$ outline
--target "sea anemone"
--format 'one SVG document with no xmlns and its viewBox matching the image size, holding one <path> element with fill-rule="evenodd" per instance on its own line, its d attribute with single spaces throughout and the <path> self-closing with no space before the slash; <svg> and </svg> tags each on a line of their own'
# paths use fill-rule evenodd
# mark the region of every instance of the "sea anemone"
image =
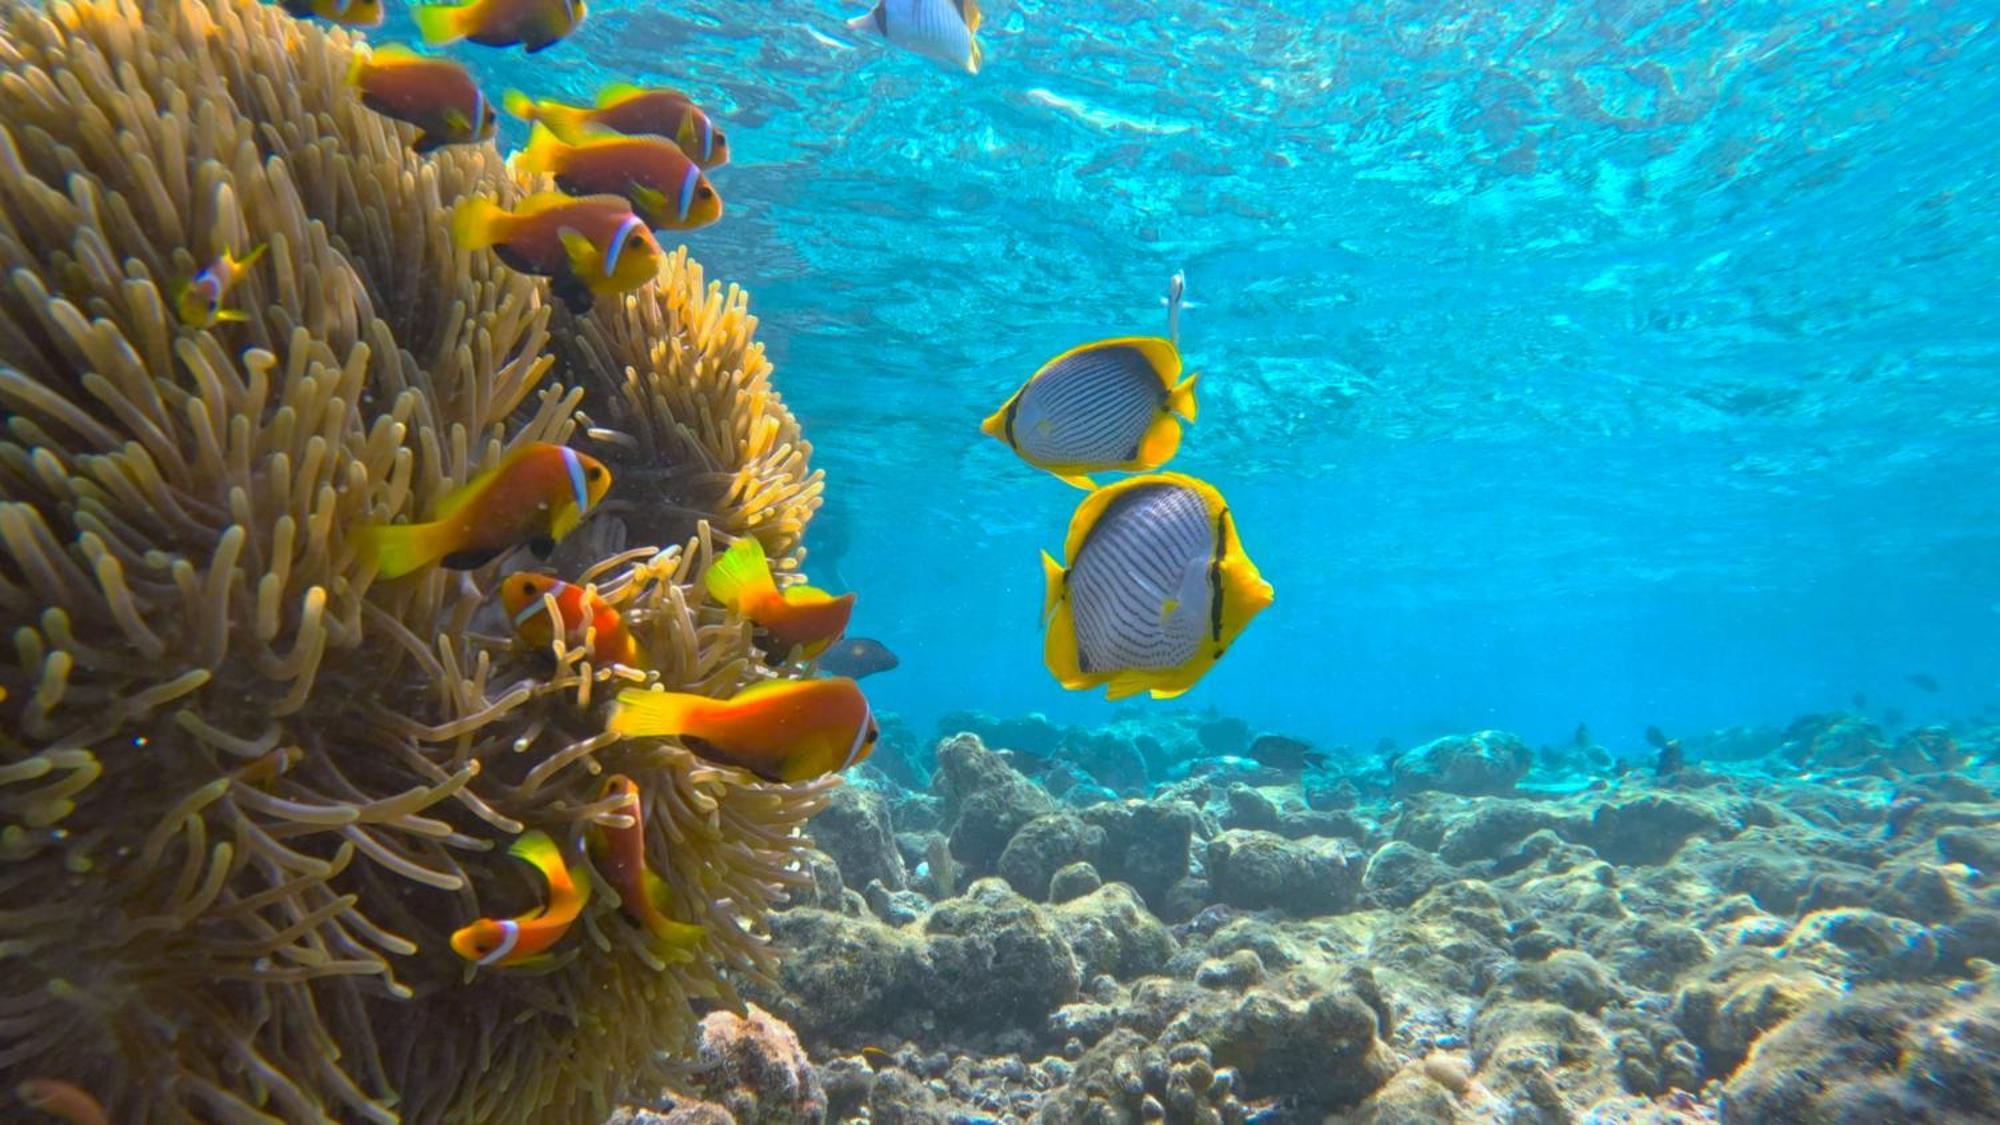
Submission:
<svg viewBox="0 0 2000 1125">
<path fill-rule="evenodd" d="M 773 786 L 704 765 L 673 745 L 614 743 L 592 709 L 618 684 L 646 679 L 718 693 L 758 674 L 748 634 L 697 594 L 713 535 L 755 534 L 789 568 L 822 486 L 794 420 L 773 391 L 742 293 L 707 283 L 684 251 L 668 256 L 654 285 L 580 319 L 552 306 L 543 283 L 450 245 L 447 209 L 467 194 L 519 197 L 490 145 L 412 154 L 408 128 L 368 112 L 341 81 L 355 44 L 249 0 L 95 0 L 39 6 L 0 0 L 0 610 L 8 648 L 0 657 L 0 1070 L 68 1081 L 99 1096 L 117 1120 L 578 1120 L 601 1112 L 689 1036 L 700 997 L 733 1003 L 736 983 L 770 974 L 761 918 L 789 882 L 799 826 L 822 803 L 824 786 Z M 486 576 L 433 571 L 377 582 L 347 538 L 358 523 L 420 518 L 445 494 L 524 441 L 578 442 L 613 465 L 615 501 L 558 555 L 621 609 L 647 653 L 646 670 L 589 667 L 583 649 L 525 653 L 474 631 Z M 593 820 L 616 820 L 602 790 L 607 770 L 637 779 L 674 916 L 706 928 L 698 957 L 666 964 L 619 911 L 615 892 L 580 858 L 599 891 L 551 965 L 535 971 L 469 971 L 446 943 L 457 925 L 532 904 L 539 890 L 505 845 L 533 827 L 576 849 Z M 193 330 L 173 316 L 171 290 L 224 250 L 240 256 L 262 242 L 270 251 L 229 297 L 248 319 Z"/>
</svg>

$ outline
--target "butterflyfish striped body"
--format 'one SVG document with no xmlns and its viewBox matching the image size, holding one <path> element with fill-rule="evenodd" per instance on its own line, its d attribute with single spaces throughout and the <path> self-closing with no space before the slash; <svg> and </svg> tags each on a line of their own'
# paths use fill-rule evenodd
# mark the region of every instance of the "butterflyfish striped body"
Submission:
<svg viewBox="0 0 2000 1125">
<path fill-rule="evenodd" d="M 1103 471 L 1150 471 L 1166 463 L 1177 452 L 1181 438 L 1181 417 L 1191 422 L 1196 418 L 1195 375 L 1181 376 L 1182 364 L 1178 349 L 1168 340 L 1155 337 L 1126 337 L 1099 341 L 1073 348 L 1046 362 L 1001 408 L 982 422 L 982 431 L 1008 445 L 1024 460 L 1082 488 L 1095 487 L 1087 474 Z"/>
<path fill-rule="evenodd" d="M 1130 478 L 1091 493 L 1073 515 L 1065 548 L 1067 567 L 1045 553 L 1045 662 L 1056 679 L 1071 691 L 1104 686 L 1113 701 L 1148 690 L 1156 699 L 1185 693 L 1218 661 L 1255 615 L 1272 603 L 1273 593 L 1242 548 L 1229 507 L 1211 485 L 1183 474 L 1162 473 Z"/>
</svg>

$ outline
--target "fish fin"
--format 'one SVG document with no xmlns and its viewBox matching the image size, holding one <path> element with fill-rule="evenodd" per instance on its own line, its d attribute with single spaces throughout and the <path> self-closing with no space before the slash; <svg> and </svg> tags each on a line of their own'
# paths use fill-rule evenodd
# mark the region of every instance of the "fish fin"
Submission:
<svg viewBox="0 0 2000 1125">
<path fill-rule="evenodd" d="M 1044 662 L 1051 674 L 1067 689 L 1073 690 L 1090 686 L 1090 680 L 1082 671 L 1073 617 L 1064 589 L 1065 578 L 1058 564 L 1045 551 L 1043 558 L 1048 583 L 1044 611 L 1046 630 L 1044 645 Z"/>
<path fill-rule="evenodd" d="M 656 189 L 640 185 L 636 185 L 631 188 L 630 197 L 639 212 L 648 219 L 649 225 L 665 225 L 653 221 L 656 219 L 663 219 L 670 214 L 668 199 L 664 193 Z"/>
<path fill-rule="evenodd" d="M 347 86 L 357 88 L 361 86 L 365 74 L 368 68 L 371 56 L 367 49 L 356 50 L 351 54 L 344 80 Z"/>
<path fill-rule="evenodd" d="M 649 869 L 644 874 L 642 882 L 652 908 L 646 927 L 659 944 L 655 952 L 679 954 L 681 960 L 690 960 L 705 938 L 707 930 L 702 925 L 678 921 L 669 915 L 670 901 L 668 888 L 659 875 Z"/>
<path fill-rule="evenodd" d="M 468 116 L 462 111 L 455 108 L 445 110 L 443 117 L 445 124 L 456 134 L 461 134 L 469 131 L 471 127 L 471 122 Z"/>
<path fill-rule="evenodd" d="M 537 103 L 522 91 L 509 89 L 503 93 L 502 105 L 506 112 L 519 119 L 531 122 L 538 121 L 539 113 Z"/>
<path fill-rule="evenodd" d="M 472 197 L 459 204 L 453 211 L 450 226 L 453 243 L 462 250 L 474 251 L 490 247 L 504 240 L 510 215 L 492 199 L 485 197 Z"/>
<path fill-rule="evenodd" d="M 1010 397 L 1007 403 L 983 420 L 980 427 L 981 432 L 1011 445 L 1007 440 L 1006 429 L 1006 414 L 1014 399 Z"/>
<path fill-rule="evenodd" d="M 1083 474 L 1058 474 L 1056 476 L 1065 483 L 1081 489 L 1087 492 L 1095 491 L 1098 487 L 1090 476 Z"/>
<path fill-rule="evenodd" d="M 756 537 L 747 535 L 740 538 L 709 567 L 704 580 L 706 588 L 719 604 L 739 612 L 750 599 L 769 597 L 777 593 L 762 544 Z"/>
<path fill-rule="evenodd" d="M 425 42 L 432 45 L 439 45 L 453 42 L 464 37 L 464 16 L 469 6 L 421 5 L 410 8 L 410 14 Z"/>
<path fill-rule="evenodd" d="M 1135 462 L 1136 467 L 1149 470 L 1163 465 L 1172 459 L 1178 449 L 1182 437 L 1180 424 L 1172 413 L 1163 413 L 1156 416 L 1143 436 L 1136 453 Z"/>
<path fill-rule="evenodd" d="M 473 570 L 481 568 L 491 562 L 501 554 L 504 549 L 495 547 L 484 547 L 451 552 L 442 556 L 438 561 L 444 568 L 454 570 Z"/>
<path fill-rule="evenodd" d="M 600 88 L 596 97 L 596 106 L 600 108 L 608 108 L 654 92 L 692 102 L 686 95 L 677 90 L 665 89 L 651 90 L 631 82 L 612 82 Z"/>
<path fill-rule="evenodd" d="M 976 75 L 980 72 L 983 62 L 983 50 L 980 43 L 975 39 L 971 42 L 966 62 L 966 69 L 969 74 Z"/>
<path fill-rule="evenodd" d="M 551 518 L 550 537 L 554 542 L 559 542 L 568 536 L 581 523 L 584 513 L 573 500 L 566 500 L 559 503 Z M 553 552 L 553 542 L 549 547 Z"/>
<path fill-rule="evenodd" d="M 782 592 L 782 596 L 786 602 L 796 605 L 804 606 L 828 604 L 836 600 L 835 596 L 823 589 L 807 585 L 786 587 Z"/>
<path fill-rule="evenodd" d="M 551 837 L 541 830 L 532 830 L 518 837 L 508 849 L 508 854 L 533 866 L 552 882 L 559 878 L 567 878 L 567 870 L 559 850 Z"/>
<path fill-rule="evenodd" d="M 401 63 L 421 60 L 425 57 L 405 45 L 398 43 L 390 43 L 372 47 L 371 60 L 377 63 Z"/>
<path fill-rule="evenodd" d="M 438 559 L 444 552 L 440 547 L 438 526 L 434 524 L 397 524 L 393 525 L 363 525 L 352 532 L 362 559 L 374 562 L 378 577 L 386 579 L 398 578 Z"/>
<path fill-rule="evenodd" d="M 869 12 L 845 21 L 845 26 L 851 31 L 866 31 L 876 23 L 876 9 L 872 8 Z"/>
<path fill-rule="evenodd" d="M 477 496 L 487 489 L 500 475 L 514 464 L 528 447 L 524 446 L 514 452 L 506 455 L 493 465 L 476 473 L 465 483 L 451 490 L 434 504 L 430 516 L 434 522 L 448 519 L 460 512 Z"/>
<path fill-rule="evenodd" d="M 591 277 L 597 268 L 597 262 L 601 256 L 590 240 L 574 227 L 563 226 L 557 233 L 563 247 L 572 273 L 578 281 Z"/>
<path fill-rule="evenodd" d="M 799 690 L 798 685 L 812 681 L 781 679 L 774 678 L 756 682 L 739 690 L 731 699 L 731 703 L 760 700 L 773 696 L 785 694 Z M 835 680 L 841 677 L 827 677 L 828 680 Z"/>
<path fill-rule="evenodd" d="M 244 311 L 233 309 L 224 309 L 218 311 L 215 315 L 216 322 L 244 322 L 249 320 L 249 316 Z"/>
<path fill-rule="evenodd" d="M 1125 671 L 1111 678 L 1107 684 L 1106 700 L 1115 701 L 1133 696 L 1149 690 L 1155 690 L 1155 698 L 1164 698 L 1158 694 L 1154 681 L 1155 672 Z"/>
<path fill-rule="evenodd" d="M 412 145 L 412 151 L 420 155 L 428 154 L 450 142 L 451 138 L 445 134 L 434 134 L 420 130 L 418 135 Z"/>
<path fill-rule="evenodd" d="M 983 21 L 983 14 L 976 0 L 957 0 L 957 8 L 970 33 L 976 34 Z"/>
<path fill-rule="evenodd" d="M 233 270 L 240 272 L 248 269 L 261 259 L 268 250 L 268 243 L 260 243 L 241 260 L 230 258 Z"/>
<path fill-rule="evenodd" d="M 532 126 L 530 138 L 526 146 L 515 154 L 521 170 L 530 173 L 555 173 L 564 149 L 569 147 L 544 123 L 538 122 Z"/>
<path fill-rule="evenodd" d="M 1047 623 L 1065 599 L 1066 593 L 1066 569 L 1051 555 L 1044 550 L 1042 557 L 1045 580 L 1045 594 L 1041 617 L 1043 622 Z"/>
<path fill-rule="evenodd" d="M 626 736 L 675 736 L 684 734 L 697 711 L 712 705 L 714 701 L 698 695 L 630 689 L 621 692 L 606 725 L 606 729 Z"/>
<path fill-rule="evenodd" d="M 1193 388 L 1200 373 L 1191 373 L 1179 382 L 1172 385 L 1168 393 L 1168 405 L 1172 411 L 1191 423 L 1196 422 L 1198 407 Z"/>
<path fill-rule="evenodd" d="M 515 208 L 513 213 L 517 216 L 529 216 L 564 207 L 576 202 L 576 198 L 561 191 L 540 191 L 521 201 Z"/>
</svg>

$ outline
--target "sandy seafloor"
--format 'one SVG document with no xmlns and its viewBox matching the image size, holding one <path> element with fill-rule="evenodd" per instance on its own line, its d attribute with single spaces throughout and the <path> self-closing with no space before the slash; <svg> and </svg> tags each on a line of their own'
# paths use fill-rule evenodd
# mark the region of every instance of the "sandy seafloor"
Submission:
<svg viewBox="0 0 2000 1125">
<path fill-rule="evenodd" d="M 712 1013 L 684 1086 L 615 1119 L 684 1123 L 874 1120 L 880 1122 L 2000 1122 L 2000 728 L 1888 731 L 1856 715 L 1806 715 L 1786 729 L 1736 729 L 1685 739 L 1682 765 L 1617 760 L 1590 742 L 1538 750 L 1501 731 L 1451 736 L 1400 753 L 1340 754 L 1323 769 L 1274 769 L 1249 759 L 1253 731 L 1228 717 L 1134 713 L 1102 728 L 955 714 L 935 741 L 891 724 L 880 748 L 813 823 L 812 883 L 773 923 L 784 958 L 780 987 L 759 989 L 749 1017 Z"/>
</svg>

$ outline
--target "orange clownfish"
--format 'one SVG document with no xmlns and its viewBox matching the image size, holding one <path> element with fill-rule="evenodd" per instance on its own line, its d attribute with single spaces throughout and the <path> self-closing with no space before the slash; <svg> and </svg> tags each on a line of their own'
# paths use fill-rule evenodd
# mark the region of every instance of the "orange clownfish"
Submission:
<svg viewBox="0 0 2000 1125">
<path fill-rule="evenodd" d="M 492 249 L 511 269 L 552 279 L 552 290 L 575 314 L 589 310 L 595 296 L 615 296 L 639 288 L 655 277 L 663 254 L 645 221 L 633 213 L 630 203 L 618 195 L 596 195 L 578 199 L 556 191 L 531 195 L 510 213 L 483 196 L 465 200 L 454 212 L 451 223 L 452 239 L 464 250 Z"/>
<path fill-rule="evenodd" d="M 693 753 L 712 762 L 742 768 L 770 782 L 797 782 L 846 769 L 869 757 L 880 733 L 869 704 L 854 680 L 841 678 L 768 681 L 750 686 L 727 700 L 658 691 L 627 690 L 621 693 L 607 728 L 625 736 L 675 736 Z"/>
<path fill-rule="evenodd" d="M 418 153 L 426 153 L 446 144 L 479 142 L 494 136 L 497 114 L 465 68 L 452 60 L 420 56 L 406 48 L 393 44 L 354 53 L 346 81 L 359 91 L 363 105 L 376 112 L 417 127 L 420 132 L 412 148 Z"/>
<path fill-rule="evenodd" d="M 646 89 L 626 84 L 613 84 L 600 90 L 595 107 L 574 106 L 551 100 L 536 101 L 517 91 L 508 91 L 502 99 L 507 112 L 526 121 L 543 124 L 565 142 L 575 144 L 606 130 L 632 136 L 654 135 L 672 139 L 690 159 L 707 171 L 729 162 L 729 148 L 726 136 L 686 94 L 670 88 Z"/>
<path fill-rule="evenodd" d="M 618 811 L 633 820 L 631 827 L 623 829 L 600 828 L 597 851 L 599 867 L 619 894 L 623 911 L 655 938 L 655 950 L 672 961 L 690 961 L 705 932 L 701 925 L 675 921 L 666 914 L 669 892 L 663 880 L 646 864 L 643 802 L 638 784 L 625 775 L 613 775 L 607 782 L 604 795 L 622 799 Z"/>
<path fill-rule="evenodd" d="M 518 967 L 547 962 L 549 950 L 564 936 L 590 899 L 590 883 L 573 879 L 555 843 L 546 833 L 536 829 L 518 838 L 508 853 L 534 866 L 543 876 L 549 889 L 546 905 L 510 919 L 481 918 L 457 930 L 450 939 L 451 948 L 464 959 L 480 966 Z"/>
<path fill-rule="evenodd" d="M 281 0 L 280 6 L 289 14 L 297 18 L 318 17 L 342 26 L 354 28 L 370 28 L 378 26 L 383 22 L 384 12 L 381 0 Z"/>
<path fill-rule="evenodd" d="M 565 446 L 538 442 L 526 444 L 445 497 L 427 523 L 363 526 L 354 531 L 362 557 L 373 560 L 379 577 L 396 579 L 434 561 L 459 570 L 476 569 L 523 542 L 543 556 L 574 529 L 611 486 L 611 473 L 601 462 Z"/>
<path fill-rule="evenodd" d="M 710 594 L 725 607 L 750 619 L 772 637 L 777 655 L 788 653 L 796 646 L 803 646 L 803 658 L 816 656 L 845 633 L 856 595 L 850 593 L 835 597 L 814 587 L 796 586 L 780 590 L 774 582 L 761 542 L 751 535 L 738 539 L 708 570 L 704 581 Z"/>
<path fill-rule="evenodd" d="M 521 172 L 552 174 L 560 190 L 575 195 L 611 194 L 624 197 L 650 228 L 691 229 L 711 224 L 722 215 L 723 201 L 697 165 L 674 141 L 652 136 L 625 136 L 614 134 L 585 138 L 574 144 L 566 143 L 545 126 L 535 125 L 528 145 L 514 157 Z"/>
<path fill-rule="evenodd" d="M 240 261 L 227 251 L 220 254 L 214 262 L 177 287 L 174 296 L 175 309 L 182 323 L 191 328 L 210 328 L 221 322 L 238 322 L 248 320 L 247 314 L 239 310 L 223 308 L 223 303 L 233 288 L 266 251 L 266 245 L 260 244 Z"/>
<path fill-rule="evenodd" d="M 528 53 L 538 52 L 568 37 L 583 20 L 587 10 L 583 0 L 477 0 L 461 5 L 426 5 L 412 7 L 411 16 L 427 44 L 440 45 L 463 39 L 486 47 L 525 46 Z"/>
<path fill-rule="evenodd" d="M 553 595 L 562 624 L 564 644 L 573 648 L 585 644 L 586 634 L 594 632 L 592 653 L 595 663 L 637 665 L 637 647 L 617 610 L 592 590 L 571 584 L 544 573 L 518 572 L 507 577 L 500 587 L 501 600 L 518 636 L 536 651 L 551 647 L 555 635 L 544 598 Z"/>
</svg>

